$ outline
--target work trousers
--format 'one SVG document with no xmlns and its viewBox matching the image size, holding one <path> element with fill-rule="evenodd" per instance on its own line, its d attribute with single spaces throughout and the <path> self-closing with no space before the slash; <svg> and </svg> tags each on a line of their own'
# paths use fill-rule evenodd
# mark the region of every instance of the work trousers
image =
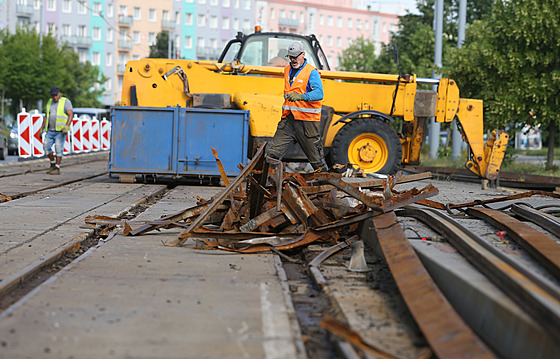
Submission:
<svg viewBox="0 0 560 359">
<path fill-rule="evenodd" d="M 323 147 L 319 130 L 320 121 L 305 121 L 295 120 L 292 114 L 282 119 L 279 123 L 271 144 L 267 147 L 267 155 L 272 158 L 281 160 L 288 150 L 297 143 L 299 143 L 311 165 L 315 169 L 321 169 L 325 171 L 328 169 L 324 160 L 324 154 Z"/>
</svg>

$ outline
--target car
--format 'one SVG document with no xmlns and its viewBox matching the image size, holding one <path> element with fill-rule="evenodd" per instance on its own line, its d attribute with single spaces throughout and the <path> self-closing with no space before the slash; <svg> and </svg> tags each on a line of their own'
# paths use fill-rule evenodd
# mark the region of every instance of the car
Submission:
<svg viewBox="0 0 560 359">
<path fill-rule="evenodd" d="M 17 155 L 18 153 L 18 122 L 14 121 L 12 125 L 12 127 L 8 135 L 8 155 Z"/>
<path fill-rule="evenodd" d="M 74 111 L 74 115 L 81 119 L 85 118 L 86 119 L 93 119 L 95 116 L 97 120 L 103 120 L 104 118 L 108 120 L 110 115 L 109 110 L 104 108 L 103 109 L 97 108 L 74 108 L 73 111 Z"/>
</svg>

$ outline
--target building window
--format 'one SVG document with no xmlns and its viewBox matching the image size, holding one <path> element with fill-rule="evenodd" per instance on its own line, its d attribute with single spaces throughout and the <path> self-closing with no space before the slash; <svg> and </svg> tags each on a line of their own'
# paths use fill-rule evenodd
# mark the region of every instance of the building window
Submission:
<svg viewBox="0 0 560 359">
<path fill-rule="evenodd" d="M 141 33 L 138 31 L 133 31 L 133 42 L 136 44 L 140 44 L 141 42 Z"/>
<path fill-rule="evenodd" d="M 188 49 L 192 49 L 192 37 L 190 36 L 185 36 L 184 47 L 184 48 Z"/>
<path fill-rule="evenodd" d="M 132 56 L 132 60 L 135 61 L 140 60 L 140 56 L 138 55 L 133 54 Z"/>
<path fill-rule="evenodd" d="M 180 35 L 176 35 L 175 38 L 175 45 L 174 49 L 176 49 L 180 48 Z M 178 52 L 175 50 L 177 54 L 178 56 Z"/>
<path fill-rule="evenodd" d="M 71 0 L 63 0 L 62 5 L 62 12 L 67 13 L 71 13 L 72 11 L 72 6 Z"/>
<path fill-rule="evenodd" d="M 108 66 L 112 66 L 113 64 L 113 54 L 109 52 L 110 53 L 106 53 L 106 58 L 105 65 Z"/>
<path fill-rule="evenodd" d="M 86 26 L 84 25 L 79 25 L 77 31 L 77 36 L 81 38 L 85 38 L 87 35 L 86 30 Z"/>
<path fill-rule="evenodd" d="M 328 26 L 332 27 L 333 25 L 333 18 L 332 16 L 328 16 L 327 19 L 327 26 Z"/>
<path fill-rule="evenodd" d="M 100 3 L 94 3 L 93 6 L 92 11 L 95 16 L 100 16 L 102 11 L 102 4 Z"/>
<path fill-rule="evenodd" d="M 123 77 L 119 77 L 118 80 L 118 86 L 117 91 L 122 91 L 123 83 Z"/>
<path fill-rule="evenodd" d="M 324 17 L 325 16 L 321 15 L 319 17 L 319 25 L 324 25 Z"/>
<path fill-rule="evenodd" d="M 134 7 L 133 12 L 134 20 L 141 20 L 141 8 L 139 7 Z"/>
<path fill-rule="evenodd" d="M 337 36 L 336 46 L 340 48 L 341 46 L 342 48 L 342 40 L 340 36 L 338 38 Z"/>
<path fill-rule="evenodd" d="M 222 20 L 222 29 L 225 30 L 229 30 L 230 28 L 230 18 L 228 17 L 223 17 Z"/>
<path fill-rule="evenodd" d="M 57 28 L 55 23 L 47 23 L 47 32 L 50 34 L 56 34 L 56 32 Z"/>
<path fill-rule="evenodd" d="M 78 14 L 86 14 L 87 10 L 86 6 L 85 5 L 85 1 L 78 1 Z"/>
<path fill-rule="evenodd" d="M 92 55 L 92 65 L 96 66 L 100 66 L 101 64 L 101 60 L 100 52 L 93 52 Z"/>
<path fill-rule="evenodd" d="M 347 47 L 350 47 L 351 46 L 353 41 L 352 42 L 352 38 L 347 38 Z"/>
<path fill-rule="evenodd" d="M 309 15 L 309 24 L 310 28 L 314 29 L 315 27 L 314 20 L 315 22 L 314 15 L 315 14 L 311 13 Z"/>
<path fill-rule="evenodd" d="M 303 12 L 300 12 L 300 23 L 303 24 L 305 20 L 305 17 Z"/>
<path fill-rule="evenodd" d="M 332 36 L 328 35 L 330 36 L 327 36 L 327 46 L 332 46 L 333 44 L 332 40 Z"/>
<path fill-rule="evenodd" d="M 365 29 L 368 30 L 369 30 L 369 21 L 366 20 L 365 23 Z"/>
<path fill-rule="evenodd" d="M 89 55 L 89 51 L 87 50 L 82 49 L 78 49 L 79 61 L 82 63 L 86 63 L 88 60 Z"/>
<path fill-rule="evenodd" d="M 149 9 L 149 21 L 152 22 L 156 22 L 157 20 L 157 14 L 155 9 Z"/>
<path fill-rule="evenodd" d="M 203 37 L 198 37 L 197 42 L 197 47 L 202 48 L 204 48 L 206 46 L 205 43 L 205 38 Z"/>
<path fill-rule="evenodd" d="M 342 28 L 343 26 L 343 22 L 342 17 L 337 17 L 337 26 L 338 28 Z"/>
<path fill-rule="evenodd" d="M 198 0 L 198 3 L 201 4 L 206 4 L 206 0 Z"/>
<path fill-rule="evenodd" d="M 191 13 L 185 13 L 185 26 L 186 24 L 188 26 L 193 25 L 193 14 Z"/>
<path fill-rule="evenodd" d="M 107 31 L 106 41 L 110 43 L 114 42 L 113 41 L 114 35 L 114 30 L 110 28 L 108 28 Z"/>
<path fill-rule="evenodd" d="M 107 4 L 107 9 L 106 13 L 107 17 L 113 17 L 114 15 L 114 5 L 112 4 Z"/>
<path fill-rule="evenodd" d="M 296 19 L 296 15 L 295 11 L 290 11 L 290 19 Z"/>
<path fill-rule="evenodd" d="M 244 3 L 244 9 L 246 10 L 250 10 L 251 8 L 251 0 L 245 0 Z"/>
<path fill-rule="evenodd" d="M 347 23 L 347 25 L 348 29 L 352 29 L 353 24 L 352 19 L 353 18 L 348 18 Z"/>
<path fill-rule="evenodd" d="M 125 6 L 121 5 L 119 8 L 119 17 L 124 17 L 128 15 L 128 11 L 127 6 Z"/>
<path fill-rule="evenodd" d="M 68 24 L 63 24 L 62 27 L 62 35 L 65 36 L 71 36 L 71 26 Z"/>
<path fill-rule="evenodd" d="M 180 18 L 180 13 L 181 12 L 177 11 L 175 13 L 175 23 L 176 25 L 180 25 L 181 17 Z"/>
<path fill-rule="evenodd" d="M 112 90 L 112 81 L 109 77 L 109 80 L 108 78 L 104 85 L 104 88 L 109 91 Z"/>
<path fill-rule="evenodd" d="M 362 26 L 361 21 L 362 20 L 358 19 L 356 21 L 356 29 L 361 30 Z"/>
<path fill-rule="evenodd" d="M 218 6 L 218 0 L 210 0 L 210 5 L 213 6 Z"/>
<path fill-rule="evenodd" d="M 211 38 L 210 41 L 210 46 L 212 49 L 216 49 L 218 48 L 218 44 L 216 39 L 215 38 Z"/>
<path fill-rule="evenodd" d="M 167 10 L 162 10 L 162 20 L 165 21 L 169 21 L 169 11 Z"/>
<path fill-rule="evenodd" d="M 251 30 L 251 24 L 249 19 L 244 19 L 243 22 L 243 30 L 245 33 L 249 33 Z"/>
<path fill-rule="evenodd" d="M 99 27 L 94 27 L 92 30 L 92 34 L 93 40 L 98 41 L 102 40 L 101 39 L 101 33 L 102 35 L 101 28 Z"/>
<path fill-rule="evenodd" d="M 156 44 L 156 33 L 150 32 L 148 35 L 148 43 L 151 47 L 152 46 Z"/>
<path fill-rule="evenodd" d="M 42 2 L 41 0 L 34 0 L 34 8 L 35 10 L 39 10 L 41 6 Z"/>
<path fill-rule="evenodd" d="M 234 0 L 234 8 L 237 9 L 240 7 L 240 0 Z"/>
<path fill-rule="evenodd" d="M 222 0 L 222 7 L 227 8 L 228 8 L 231 6 L 230 2 L 231 4 L 231 0 Z"/>
<path fill-rule="evenodd" d="M 285 11 L 286 10 L 283 9 L 279 10 L 279 18 L 281 19 L 286 17 L 285 15 Z"/>
<path fill-rule="evenodd" d="M 238 18 L 234 18 L 233 25 L 233 30 L 237 30 L 235 31 L 239 30 L 239 20 Z"/>
<path fill-rule="evenodd" d="M 272 8 L 270 10 L 270 19 L 274 19 L 275 17 L 275 10 L 276 9 Z"/>
<path fill-rule="evenodd" d="M 385 33 L 387 32 L 387 28 L 386 23 L 383 23 L 382 32 Z"/>
<path fill-rule="evenodd" d="M 211 16 L 209 21 L 209 25 L 211 29 L 217 29 L 218 25 L 217 18 L 217 16 Z"/>
<path fill-rule="evenodd" d="M 54 0 L 47 0 L 47 11 L 56 11 L 56 1 Z"/>
<path fill-rule="evenodd" d="M 199 14 L 197 18 L 197 26 L 204 27 L 206 24 L 206 16 L 203 14 Z"/>
<path fill-rule="evenodd" d="M 185 0 L 186 3 L 194 3 L 194 0 Z"/>
</svg>

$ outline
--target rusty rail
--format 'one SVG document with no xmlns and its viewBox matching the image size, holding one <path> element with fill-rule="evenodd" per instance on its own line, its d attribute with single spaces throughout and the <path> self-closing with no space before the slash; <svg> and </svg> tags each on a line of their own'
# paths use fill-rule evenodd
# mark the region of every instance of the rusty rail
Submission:
<svg viewBox="0 0 560 359">
<path fill-rule="evenodd" d="M 464 322 L 444 296 L 433 281 L 415 253 L 402 228 L 398 223 L 394 212 L 389 212 L 372 218 L 377 239 L 394 278 L 407 305 L 434 352 L 440 358 L 491 358 L 495 357 L 488 348 Z"/>
<path fill-rule="evenodd" d="M 556 234 L 560 234 L 560 223 L 558 218 L 549 214 L 527 206 L 517 205 L 513 205 L 510 210 L 514 214 L 530 221 L 538 225 L 552 233 Z"/>
<path fill-rule="evenodd" d="M 475 239 L 476 236 L 446 215 L 435 210 L 427 209 L 408 208 L 397 212 L 401 216 L 416 218 L 445 237 L 470 263 L 487 276 L 495 285 L 501 289 L 523 308 L 538 322 L 551 333 L 556 340 L 560 340 L 560 301 L 557 296 L 551 294 L 551 289 L 547 290 L 532 281 L 532 277 L 517 269 L 508 262 L 502 259 L 496 252 L 489 249 L 489 245 L 485 246 L 481 244 L 482 239 Z"/>
<path fill-rule="evenodd" d="M 490 223 L 498 229 L 507 231 L 507 235 L 513 239 L 530 254 L 552 274 L 557 278 L 560 278 L 560 247 L 555 240 L 543 233 L 525 223 L 518 220 L 501 211 L 487 208 L 467 208 L 467 214 L 484 220 Z"/>
</svg>

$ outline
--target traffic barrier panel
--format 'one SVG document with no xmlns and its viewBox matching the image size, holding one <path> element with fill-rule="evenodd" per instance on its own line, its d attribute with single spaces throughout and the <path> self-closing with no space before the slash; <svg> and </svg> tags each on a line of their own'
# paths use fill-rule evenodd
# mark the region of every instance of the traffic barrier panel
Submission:
<svg viewBox="0 0 560 359">
<path fill-rule="evenodd" d="M 70 133 L 67 133 L 66 137 L 65 135 L 65 140 L 63 150 L 63 152 L 66 156 L 66 154 L 70 154 L 72 151 L 71 141 L 70 137 L 71 137 Z"/>
<path fill-rule="evenodd" d="M 110 141 L 111 123 L 104 118 L 103 119 L 100 124 L 100 144 L 101 150 L 109 150 L 110 148 Z"/>
<path fill-rule="evenodd" d="M 38 113 L 31 115 L 31 119 L 32 141 L 32 153 L 34 157 L 41 157 L 45 155 L 44 150 L 42 133 L 41 129 L 43 121 L 43 115 Z"/>
<path fill-rule="evenodd" d="M 31 119 L 30 114 L 25 111 L 25 108 L 23 108 L 21 113 L 17 114 L 18 128 L 18 152 L 19 156 L 24 158 L 31 157 L 33 152 L 32 138 Z"/>
<path fill-rule="evenodd" d="M 90 137 L 91 143 L 91 147 L 92 151 L 99 151 L 100 149 L 100 124 L 96 117 L 95 116 L 91 122 Z"/>
<path fill-rule="evenodd" d="M 91 121 L 87 119 L 80 119 L 81 123 L 82 131 L 82 148 L 83 152 L 90 152 L 91 150 Z"/>
<path fill-rule="evenodd" d="M 81 120 L 76 116 L 74 116 L 71 125 L 70 137 L 71 141 L 71 148 L 73 153 L 79 153 L 83 151 L 82 140 L 82 129 Z"/>
</svg>

